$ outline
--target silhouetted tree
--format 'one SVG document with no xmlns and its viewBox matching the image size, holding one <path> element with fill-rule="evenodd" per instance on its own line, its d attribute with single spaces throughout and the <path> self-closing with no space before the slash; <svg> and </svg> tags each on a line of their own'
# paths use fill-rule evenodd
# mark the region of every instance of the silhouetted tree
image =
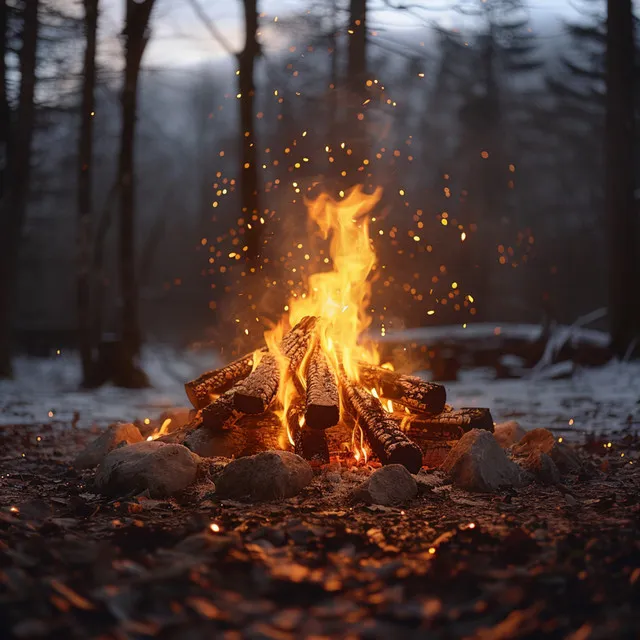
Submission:
<svg viewBox="0 0 640 640">
<path fill-rule="evenodd" d="M 255 83 L 254 76 L 256 62 L 260 54 L 260 48 L 257 38 L 258 23 L 257 0 L 243 0 L 245 36 L 245 43 L 242 50 L 237 56 L 239 65 L 238 72 L 238 86 L 240 117 L 240 171 L 241 207 L 245 220 L 247 252 L 246 256 L 253 268 L 257 268 L 262 249 L 263 225 L 260 221 L 260 193 L 257 160 L 257 146 L 254 107 L 255 97 Z"/>
<path fill-rule="evenodd" d="M 7 91 L 7 76 L 6 61 L 8 50 L 8 18 L 9 10 L 6 0 L 1 0 L 0 3 L 0 164 L 0 168 L 2 181 L 0 183 L 0 200 L 4 197 L 6 189 L 6 177 L 5 172 L 7 164 L 11 114 Z"/>
<path fill-rule="evenodd" d="M 38 20 L 39 0 L 30 0 L 24 3 L 21 13 L 21 46 L 19 54 L 20 87 L 16 114 L 5 133 L 7 147 L 6 190 L 0 208 L 0 237 L 2 244 L 0 255 L 0 377 L 10 377 L 12 372 L 11 362 L 13 303 L 14 288 L 17 272 L 18 251 L 25 218 L 30 185 L 31 167 L 31 152 L 35 119 L 36 56 L 38 41 Z M 3 67 L 2 104 L 3 127 L 6 127 L 9 112 L 6 91 L 5 55 L 0 63 Z M 6 24 L 7 4 L 2 2 L 5 27 L 2 47 L 6 55 Z"/>
<path fill-rule="evenodd" d="M 85 44 L 79 145 L 78 180 L 78 263 L 77 290 L 78 332 L 82 368 L 83 384 L 87 386 L 93 385 L 95 376 L 93 357 L 93 338 L 95 333 L 91 325 L 91 271 L 92 207 L 93 145 L 93 120 L 95 105 L 96 63 L 96 52 L 99 0 L 84 0 L 85 20 Z"/>
<path fill-rule="evenodd" d="M 518 110 L 523 108 L 514 84 L 518 76 L 536 69 L 541 65 L 535 54 L 536 47 L 522 2 L 505 0 L 480 5 L 476 15 L 485 23 L 482 32 L 475 38 L 474 47 L 469 52 L 468 80 L 464 92 L 463 103 L 459 111 L 460 141 L 456 166 L 465 168 L 460 185 L 462 199 L 461 212 L 466 222 L 477 226 L 477 231 L 471 234 L 464 248 L 470 255 L 471 269 L 468 285 L 477 303 L 477 319 L 486 318 L 494 305 L 495 277 L 498 261 L 507 259 L 498 255 L 498 247 L 514 213 L 513 198 L 510 192 L 514 183 L 510 165 L 516 165 L 517 137 L 518 127 L 514 117 Z"/>
<path fill-rule="evenodd" d="M 347 173 L 346 187 L 363 181 L 363 175 L 357 171 L 368 154 L 367 128 L 364 120 L 363 105 L 367 96 L 366 82 L 367 78 L 367 0 L 350 0 L 349 9 L 347 70 L 346 87 L 347 104 L 345 112 L 347 120 L 345 124 L 343 135 L 349 142 L 352 153 L 350 161 L 346 163 Z"/>
<path fill-rule="evenodd" d="M 611 341 L 613 351 L 622 357 L 631 347 L 640 354 L 640 300 L 636 292 L 640 277 L 639 238 L 638 212 L 634 199 L 636 169 L 634 125 L 634 66 L 635 52 L 633 32 L 632 0 L 607 0 L 606 107 L 606 207 L 610 238 L 610 280 L 609 302 Z"/>
<path fill-rule="evenodd" d="M 122 345 L 118 369 L 117 382 L 123 386 L 139 386 L 147 384 L 146 377 L 135 363 L 140 351 L 141 339 L 138 310 L 138 294 L 136 264 L 135 219 L 135 177 L 134 156 L 139 76 L 142 57 L 150 36 L 149 21 L 155 0 L 126 0 L 126 10 L 124 34 L 125 42 L 125 59 L 124 82 L 121 99 L 122 103 L 122 123 L 118 169 L 120 197 L 119 254 L 120 286 L 122 301 L 121 315 Z"/>
</svg>

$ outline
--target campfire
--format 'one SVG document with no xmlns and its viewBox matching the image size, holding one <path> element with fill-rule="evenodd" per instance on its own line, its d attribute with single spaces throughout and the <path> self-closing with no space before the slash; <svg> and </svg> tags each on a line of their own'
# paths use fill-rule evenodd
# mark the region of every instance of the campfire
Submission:
<svg viewBox="0 0 640 640">
<path fill-rule="evenodd" d="M 355 461 L 367 461 L 372 454 L 383 464 L 401 464 L 415 474 L 423 464 L 423 452 L 416 441 L 453 440 L 472 428 L 493 430 L 493 421 L 488 409 L 453 409 L 447 405 L 445 387 L 417 377 L 395 372 L 390 362 L 382 365 L 376 344 L 367 337 L 372 280 L 376 273 L 376 258 L 369 232 L 369 216 L 380 200 L 381 190 L 368 194 L 359 186 L 342 198 L 336 201 L 325 193 L 308 203 L 309 220 L 322 240 L 329 242 L 328 270 L 309 275 L 306 293 L 293 294 L 279 323 L 266 333 L 263 347 L 219 369 L 207 372 L 185 385 L 187 394 L 197 413 L 184 432 L 186 445 L 204 441 L 234 429 L 249 416 L 254 416 L 254 426 L 268 428 L 276 415 L 282 434 L 280 448 L 290 448 L 310 462 L 325 463 L 331 461 L 326 430 L 334 428 L 349 429 L 350 449 Z"/>
</svg>

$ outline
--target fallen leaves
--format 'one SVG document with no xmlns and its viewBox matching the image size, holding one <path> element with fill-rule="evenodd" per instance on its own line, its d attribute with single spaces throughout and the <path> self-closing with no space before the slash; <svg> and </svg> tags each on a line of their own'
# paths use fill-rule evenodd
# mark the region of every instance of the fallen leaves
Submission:
<svg viewBox="0 0 640 640">
<path fill-rule="evenodd" d="M 219 500 L 209 486 L 197 486 L 176 500 L 153 500 L 143 496 L 109 502 L 92 493 L 90 477 L 34 457 L 27 462 L 16 460 L 9 479 L 0 485 L 0 497 L 5 505 L 19 505 L 19 513 L 0 511 L 0 624 L 18 638 L 52 635 L 74 637 L 314 637 L 466 637 L 478 640 L 546 635 L 583 640 L 593 637 L 634 637 L 640 629 L 629 604 L 637 597 L 640 573 L 637 563 L 639 465 L 612 464 L 605 480 L 596 474 L 587 480 L 570 482 L 562 489 L 533 486 L 488 497 L 473 495 L 444 484 L 438 474 L 419 474 L 420 495 L 403 509 L 352 504 L 338 489 L 361 482 L 370 470 L 339 473 L 336 484 L 316 476 L 307 495 L 261 506 Z M 564 494 L 579 498 L 579 506 L 568 508 Z M 23 464 L 34 464 L 28 476 L 18 476 Z"/>
<path fill-rule="evenodd" d="M 85 610 L 91 610 L 95 608 L 93 604 L 72 589 L 56 579 L 51 579 L 50 583 L 52 588 L 67 600 L 72 606 Z"/>
</svg>

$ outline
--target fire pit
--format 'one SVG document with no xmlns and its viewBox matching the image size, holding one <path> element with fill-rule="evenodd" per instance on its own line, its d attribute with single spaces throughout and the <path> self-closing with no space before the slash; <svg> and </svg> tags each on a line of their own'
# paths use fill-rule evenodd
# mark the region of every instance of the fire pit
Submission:
<svg viewBox="0 0 640 640">
<path fill-rule="evenodd" d="M 292 296 L 285 308 L 288 312 L 275 327 L 265 333 L 265 346 L 219 369 L 207 372 L 185 385 L 188 397 L 197 411 L 193 420 L 180 433 L 183 443 L 194 450 L 201 450 L 210 441 L 246 422 L 245 416 L 254 416 L 253 429 L 271 427 L 273 412 L 277 415 L 285 438 L 280 439 L 279 448 L 290 448 L 311 462 L 326 463 L 331 459 L 325 431 L 334 427 L 351 432 L 351 453 L 356 461 L 366 461 L 372 453 L 383 464 L 401 464 L 414 474 L 422 467 L 423 453 L 417 442 L 458 439 L 465 431 L 475 428 L 493 430 L 493 421 L 488 409 L 463 409 L 456 411 L 446 405 L 446 388 L 418 377 L 395 372 L 389 362 L 381 366 L 376 344 L 364 337 L 371 321 L 369 313 L 372 276 L 375 272 L 376 259 L 369 233 L 369 215 L 380 199 L 381 189 L 368 195 L 358 186 L 340 201 L 325 194 L 308 203 L 309 218 L 322 238 L 329 241 L 330 259 L 325 260 L 330 269 L 309 275 L 306 294 Z"/>
</svg>

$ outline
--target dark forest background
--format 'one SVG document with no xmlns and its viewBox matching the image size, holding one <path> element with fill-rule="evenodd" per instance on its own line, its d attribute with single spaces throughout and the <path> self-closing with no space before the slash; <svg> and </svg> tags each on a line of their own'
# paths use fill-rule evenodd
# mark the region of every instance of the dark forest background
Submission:
<svg viewBox="0 0 640 640">
<path fill-rule="evenodd" d="M 205 66 L 166 70 L 145 66 L 144 52 L 162 2 L 125 0 L 120 50 L 98 57 L 102 19 L 99 0 L 71 3 L 61 0 L 4 1 L 0 2 L 2 188 L 0 234 L 0 374 L 9 375 L 11 358 L 20 351 L 46 356 L 63 347 L 80 347 L 87 384 L 102 383 L 110 366 L 119 370 L 118 381 L 130 385 L 144 382 L 135 361 L 143 341 L 208 342 L 221 347 L 242 342 L 247 350 L 260 339 L 264 326 L 281 314 L 290 292 L 300 293 L 305 272 L 324 267 L 326 254 L 311 250 L 302 197 L 328 188 L 338 199 L 355 184 L 384 187 L 384 196 L 371 227 L 379 259 L 372 303 L 373 333 L 427 325 L 484 322 L 571 323 L 585 314 L 607 307 L 600 326 L 611 330 L 615 351 L 624 355 L 640 332 L 638 151 L 640 143 L 640 59 L 631 1 L 578 0 L 579 16 L 552 36 L 532 28 L 528 9 L 536 0 L 463 0 L 446 7 L 458 28 L 443 30 L 424 3 L 354 0 L 301 1 L 298 14 L 262 17 L 255 0 L 242 1 L 246 45 L 238 52 L 207 14 L 207 3 L 184 0 L 228 56 Z M 379 16 L 381 7 L 412 17 L 412 28 L 390 30 Z"/>
</svg>

